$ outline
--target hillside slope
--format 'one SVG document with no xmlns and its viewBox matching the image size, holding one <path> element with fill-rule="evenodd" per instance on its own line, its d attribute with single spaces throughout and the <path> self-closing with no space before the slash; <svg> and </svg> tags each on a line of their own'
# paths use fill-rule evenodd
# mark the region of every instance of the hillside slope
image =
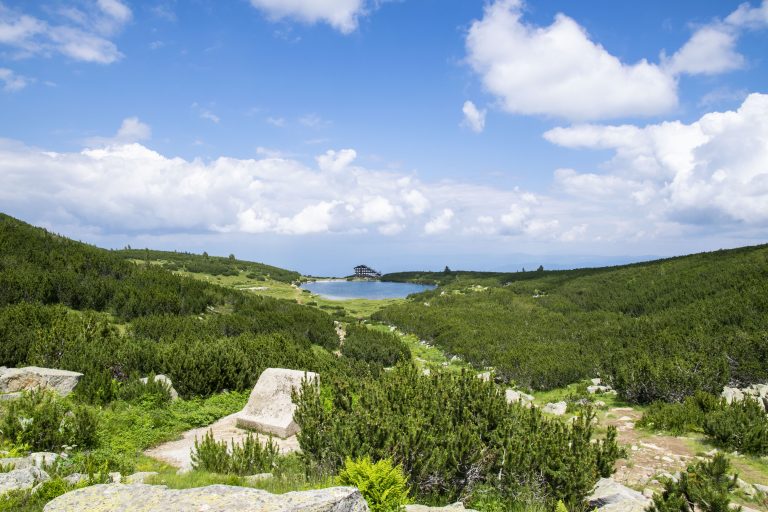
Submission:
<svg viewBox="0 0 768 512">
<path fill-rule="evenodd" d="M 715 392 L 730 381 L 745 384 L 768 379 L 768 246 L 764 245 L 602 269 L 506 274 L 463 273 L 410 275 L 418 280 L 439 279 L 446 283 L 441 289 L 423 294 L 404 305 L 389 307 L 376 317 L 434 342 L 442 349 L 465 358 L 477 366 L 495 366 L 501 378 L 538 389 L 547 389 L 597 375 L 607 376 L 626 398 L 640 403 L 660 399 L 676 401 L 700 388 Z"/>
</svg>

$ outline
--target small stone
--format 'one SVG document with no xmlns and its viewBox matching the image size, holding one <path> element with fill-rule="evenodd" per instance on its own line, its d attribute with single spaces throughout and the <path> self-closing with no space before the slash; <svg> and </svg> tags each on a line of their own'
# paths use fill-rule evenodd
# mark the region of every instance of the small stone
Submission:
<svg viewBox="0 0 768 512">
<path fill-rule="evenodd" d="M 554 415 L 559 416 L 564 415 L 567 410 L 567 404 L 564 400 L 560 402 L 546 404 L 542 409 L 543 412 Z"/>
<path fill-rule="evenodd" d="M 271 479 L 274 478 L 273 473 L 262 473 L 258 474 L 250 475 L 243 478 L 248 483 L 253 483 Z"/>
</svg>

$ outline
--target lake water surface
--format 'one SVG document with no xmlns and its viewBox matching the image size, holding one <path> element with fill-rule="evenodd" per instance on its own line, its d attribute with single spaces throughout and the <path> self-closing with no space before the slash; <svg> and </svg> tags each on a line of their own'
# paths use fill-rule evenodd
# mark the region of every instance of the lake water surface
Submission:
<svg viewBox="0 0 768 512">
<path fill-rule="evenodd" d="M 395 298 L 403 298 L 412 293 L 416 293 L 435 288 L 435 286 L 406 283 L 371 281 L 317 281 L 303 284 L 302 288 L 322 296 L 327 299 L 334 300 L 365 299 L 377 300 Z"/>
</svg>

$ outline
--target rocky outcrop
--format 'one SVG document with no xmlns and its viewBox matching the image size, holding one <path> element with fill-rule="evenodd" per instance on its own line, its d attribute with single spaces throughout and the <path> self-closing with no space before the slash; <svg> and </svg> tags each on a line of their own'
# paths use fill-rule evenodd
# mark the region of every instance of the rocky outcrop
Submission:
<svg viewBox="0 0 768 512">
<path fill-rule="evenodd" d="M 250 395 L 248 402 L 243 410 L 237 416 L 237 427 L 253 429 L 263 433 L 275 435 L 284 439 L 294 435 L 298 432 L 299 428 L 293 419 L 296 406 L 292 401 L 292 390 L 298 390 L 305 379 L 319 385 L 319 374 L 288 369 L 268 368 L 262 373 Z"/>
<path fill-rule="evenodd" d="M 560 402 L 552 403 L 547 403 L 542 409 L 543 412 L 557 416 L 561 416 L 565 414 L 567 410 L 567 404 L 564 400 Z"/>
<path fill-rule="evenodd" d="M 33 466 L 22 469 L 17 469 L 4 473 L 0 473 L 0 495 L 4 494 L 10 491 L 17 490 L 24 490 L 32 488 L 39 483 L 49 480 L 49 476 L 46 472 L 39 468 Z"/>
<path fill-rule="evenodd" d="M 40 388 L 53 390 L 63 396 L 70 394 L 84 374 L 64 370 L 36 367 L 26 367 L 24 368 L 8 368 L 0 370 L 0 393 L 17 393 L 23 391 L 29 391 Z"/>
<path fill-rule="evenodd" d="M 160 374 L 159 375 L 155 375 L 153 381 L 162 383 L 168 390 L 171 400 L 176 400 L 180 397 L 177 392 L 174 388 L 171 379 L 164 375 Z M 149 377 L 145 377 L 140 379 L 141 382 L 145 384 L 148 382 Z"/>
<path fill-rule="evenodd" d="M 357 489 L 352 487 L 339 487 L 275 495 L 259 489 L 221 485 L 179 490 L 168 489 L 164 486 L 137 484 L 101 484 L 73 491 L 54 499 L 45 506 L 44 512 L 70 512 L 80 510 L 92 510 L 102 512 L 130 511 L 135 512 L 183 512 L 204 510 L 208 512 L 279 512 L 283 511 L 340 512 L 368 512 L 367 503 Z"/>
<path fill-rule="evenodd" d="M 741 401 L 747 398 L 753 399 L 766 411 L 768 411 L 768 384 L 754 384 L 746 388 L 724 387 L 721 395 L 729 404 Z"/>
<path fill-rule="evenodd" d="M 610 478 L 601 478 L 592 493 L 587 499 L 589 503 L 590 510 L 595 509 L 601 512 L 643 512 L 652 501 L 641 493 L 620 484 Z"/>
</svg>

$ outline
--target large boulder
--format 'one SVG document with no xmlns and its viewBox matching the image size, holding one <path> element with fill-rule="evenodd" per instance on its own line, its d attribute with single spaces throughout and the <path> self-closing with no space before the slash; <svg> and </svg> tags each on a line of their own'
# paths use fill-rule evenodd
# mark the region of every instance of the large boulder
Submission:
<svg viewBox="0 0 768 512">
<path fill-rule="evenodd" d="M 64 370 L 36 367 L 26 367 L 22 368 L 9 368 L 0 372 L 0 393 L 15 393 L 23 391 L 29 391 L 40 388 L 47 389 L 51 389 L 63 396 L 70 394 L 83 376 L 81 373 Z"/>
<path fill-rule="evenodd" d="M 44 512 L 69 512 L 81 510 L 97 510 L 101 512 L 125 511 L 140 512 L 183 512 L 196 511 L 217 512 L 300 512 L 366 512 L 370 509 L 358 489 L 351 487 L 339 487 L 275 495 L 259 489 L 221 485 L 215 485 L 199 488 L 177 490 L 159 486 L 140 484 L 100 484 L 69 492 L 54 499 L 45 506 Z"/>
<path fill-rule="evenodd" d="M 45 471 L 33 466 L 22 469 L 15 469 L 11 471 L 0 474 L 0 495 L 1 495 L 13 490 L 23 490 L 30 489 L 39 483 L 49 480 L 49 476 Z"/>
<path fill-rule="evenodd" d="M 557 416 L 561 416 L 565 414 L 567 410 L 567 403 L 564 401 L 560 401 L 562 402 L 548 403 L 542 408 L 543 412 Z"/>
<path fill-rule="evenodd" d="M 610 478 L 601 478 L 592 493 L 587 499 L 589 503 L 590 510 L 594 509 L 602 512 L 643 512 L 647 506 L 651 503 L 651 500 L 639 492 L 622 485 Z"/>
<path fill-rule="evenodd" d="M 269 368 L 262 373 L 250 395 L 248 402 L 243 410 L 236 416 L 237 426 L 241 428 L 253 429 L 263 433 L 275 435 L 284 439 L 294 435 L 298 432 L 299 428 L 293 418 L 296 407 L 292 400 L 292 391 L 300 389 L 302 383 L 305 379 L 319 385 L 319 375 L 315 373 L 287 369 Z"/>
<path fill-rule="evenodd" d="M 162 374 L 158 374 L 160 375 L 155 375 L 153 381 L 162 383 L 168 390 L 171 400 L 176 400 L 180 397 L 177 392 L 174 388 L 171 379 L 166 376 Z M 147 384 L 149 377 L 145 377 L 140 379 L 143 384 Z"/>
</svg>

